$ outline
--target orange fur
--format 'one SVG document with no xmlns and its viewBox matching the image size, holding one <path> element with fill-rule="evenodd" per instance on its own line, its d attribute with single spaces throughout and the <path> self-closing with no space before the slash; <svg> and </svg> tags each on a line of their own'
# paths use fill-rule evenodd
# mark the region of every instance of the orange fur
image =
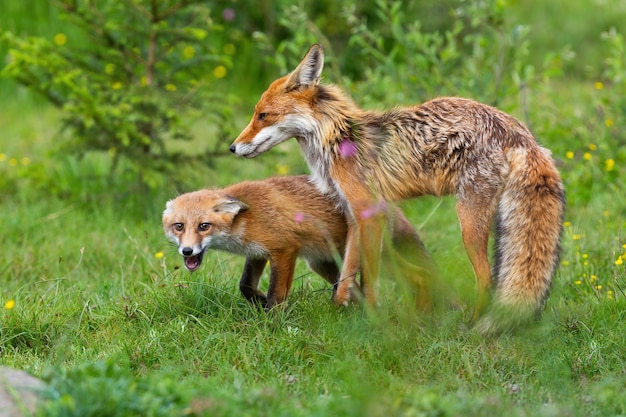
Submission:
<svg viewBox="0 0 626 417">
<path fill-rule="evenodd" d="M 320 84 L 323 56 L 322 45 L 313 45 L 297 68 L 291 73 L 273 82 L 260 98 L 251 121 L 230 147 L 239 156 L 254 157 L 293 136 L 298 140 L 318 188 L 342 206 L 350 218 L 345 258 L 336 299 L 339 304 L 347 302 L 350 289 L 360 266 L 364 293 L 369 304 L 375 304 L 384 215 L 362 216 L 363 212 L 382 201 L 392 202 L 428 194 L 439 196 L 452 194 L 457 197 L 457 211 L 465 246 L 476 275 L 479 296 L 473 318 L 481 317 L 489 304 L 492 279 L 487 253 L 489 235 L 495 220 L 496 246 L 494 273 L 496 279 L 494 312 L 502 308 L 514 313 L 508 322 L 515 326 L 540 310 L 547 296 L 558 261 L 562 219 L 564 207 L 564 192 L 560 178 L 548 151 L 538 145 L 531 132 L 517 119 L 492 107 L 467 99 L 452 97 L 437 98 L 423 104 L 381 112 L 362 110 L 336 86 Z M 493 314 L 478 323 L 482 330 L 488 332 L 501 326 Z"/>
<path fill-rule="evenodd" d="M 183 255 L 187 269 L 193 271 L 199 268 L 206 249 L 216 249 L 246 256 L 246 261 L 240 282 L 240 290 L 248 300 L 260 302 L 268 308 L 286 301 L 292 285 L 296 260 L 298 256 L 305 259 L 310 267 L 332 285 L 336 285 L 339 274 L 336 258 L 344 255 L 348 227 L 345 216 L 332 199 L 322 195 L 310 181 L 307 175 L 288 177 L 275 177 L 260 181 L 238 183 L 220 190 L 201 190 L 181 195 L 167 203 L 162 219 L 164 231 L 168 238 L 177 244 L 179 253 Z M 405 246 L 421 254 L 427 262 L 431 262 L 417 234 L 410 223 L 399 210 L 394 210 L 390 223 L 394 246 L 400 249 Z M 420 270 L 413 269 L 413 282 L 421 289 L 418 301 L 421 308 L 429 308 L 428 285 Z M 270 265 L 270 282 L 267 296 L 259 290 L 259 280 L 268 261 Z"/>
</svg>

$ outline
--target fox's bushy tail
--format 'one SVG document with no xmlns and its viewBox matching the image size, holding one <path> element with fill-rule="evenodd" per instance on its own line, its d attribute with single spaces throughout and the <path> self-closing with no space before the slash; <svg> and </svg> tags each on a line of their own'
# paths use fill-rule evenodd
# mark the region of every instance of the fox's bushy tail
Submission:
<svg viewBox="0 0 626 417">
<path fill-rule="evenodd" d="M 499 201 L 496 218 L 495 245 L 495 257 L 492 274 L 494 278 L 494 298 L 488 314 L 477 322 L 477 330 L 482 333 L 502 332 L 515 327 L 539 314 L 550 291 L 553 277 L 559 262 L 560 247 L 565 201 L 565 195 L 561 179 L 548 150 L 540 147 L 529 148 L 513 148 L 508 150 L 507 157 L 511 169 Z"/>
</svg>

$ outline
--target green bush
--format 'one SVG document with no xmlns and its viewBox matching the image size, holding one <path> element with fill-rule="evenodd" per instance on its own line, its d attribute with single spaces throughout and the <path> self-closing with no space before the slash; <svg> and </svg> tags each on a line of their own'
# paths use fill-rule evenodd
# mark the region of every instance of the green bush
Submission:
<svg viewBox="0 0 626 417">
<path fill-rule="evenodd" d="M 430 33 L 422 28 L 422 23 L 414 15 L 406 13 L 403 3 L 398 1 L 377 0 L 373 11 L 376 17 L 373 23 L 357 13 L 357 2 L 346 2 L 339 17 L 350 31 L 346 45 L 330 42 L 303 8 L 295 6 L 286 9 L 279 21 L 291 34 L 288 40 L 280 42 L 271 56 L 271 61 L 284 73 L 292 69 L 311 43 L 321 41 L 327 49 L 328 63 L 325 76 L 348 87 L 363 106 L 385 105 L 393 105 L 420 102 L 439 95 L 454 95 L 467 96 L 490 104 L 512 106 L 513 100 L 534 76 L 534 68 L 527 64 L 528 47 L 527 28 L 520 25 L 510 25 L 505 18 L 505 4 L 499 1 L 471 2 L 453 10 L 451 27 Z M 270 50 L 272 38 L 257 33 L 257 38 Z"/>
<path fill-rule="evenodd" d="M 162 173 L 171 173 L 178 162 L 192 160 L 205 161 L 217 153 L 213 149 L 186 155 L 167 148 L 171 140 L 186 140 L 190 139 L 189 120 L 200 115 L 209 119 L 215 128 L 213 134 L 216 141 L 230 141 L 233 135 L 231 110 L 232 96 L 219 91 L 219 81 L 227 75 L 233 48 L 224 48 L 214 41 L 222 29 L 212 19 L 210 9 L 206 2 L 185 0 L 163 3 L 144 0 L 121 2 L 73 0 L 59 1 L 63 16 L 69 24 L 82 30 L 85 39 L 69 39 L 65 33 L 56 34 L 52 41 L 39 37 L 21 37 L 7 31 L 1 33 L 1 39 L 10 46 L 9 60 L 2 73 L 43 96 L 50 102 L 63 110 L 62 119 L 64 127 L 69 130 L 68 139 L 59 150 L 80 154 L 95 151 L 110 155 L 114 170 L 124 158 L 124 167 L 134 172 L 142 183 L 154 188 L 163 183 Z"/>
</svg>

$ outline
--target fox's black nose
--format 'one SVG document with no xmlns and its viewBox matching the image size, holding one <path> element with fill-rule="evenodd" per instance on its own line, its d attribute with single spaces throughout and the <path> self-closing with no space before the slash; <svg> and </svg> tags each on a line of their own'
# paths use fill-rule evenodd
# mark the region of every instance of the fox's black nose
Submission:
<svg viewBox="0 0 626 417">
<path fill-rule="evenodd" d="M 186 247 L 182 249 L 182 254 L 185 256 L 191 256 L 193 253 L 193 249 L 189 247 Z"/>
<path fill-rule="evenodd" d="M 234 144 L 230 146 L 229 150 L 233 153 L 235 153 L 236 149 L 236 147 Z"/>
</svg>

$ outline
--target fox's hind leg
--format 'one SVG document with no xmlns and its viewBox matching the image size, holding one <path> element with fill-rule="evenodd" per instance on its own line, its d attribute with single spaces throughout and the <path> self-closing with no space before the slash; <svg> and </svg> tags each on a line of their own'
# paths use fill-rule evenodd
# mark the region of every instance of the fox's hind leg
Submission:
<svg viewBox="0 0 626 417">
<path fill-rule="evenodd" d="M 264 307 L 267 302 L 266 296 L 258 289 L 260 278 L 267 263 L 267 259 L 255 259 L 247 257 L 245 263 L 243 272 L 240 280 L 239 287 L 240 291 L 248 301 L 261 303 Z"/>
<path fill-rule="evenodd" d="M 339 278 L 340 271 L 335 261 L 321 260 L 313 260 L 307 262 L 310 269 L 311 269 L 323 278 L 332 285 L 333 289 L 333 299 L 335 299 Z"/>
<path fill-rule="evenodd" d="M 315 272 L 323 278 L 329 283 L 334 286 L 337 284 L 339 276 L 340 271 L 337 265 L 334 261 L 318 260 L 316 261 L 309 261 L 308 266 Z"/>
<path fill-rule="evenodd" d="M 458 200 L 456 208 L 461 228 L 463 242 L 468 256 L 473 267 L 476 278 L 477 286 L 477 300 L 473 315 L 473 321 L 485 312 L 490 301 L 491 295 L 492 279 L 488 256 L 488 242 L 495 211 L 495 199 L 488 196 L 475 196 L 473 200 L 463 199 Z"/>
</svg>

